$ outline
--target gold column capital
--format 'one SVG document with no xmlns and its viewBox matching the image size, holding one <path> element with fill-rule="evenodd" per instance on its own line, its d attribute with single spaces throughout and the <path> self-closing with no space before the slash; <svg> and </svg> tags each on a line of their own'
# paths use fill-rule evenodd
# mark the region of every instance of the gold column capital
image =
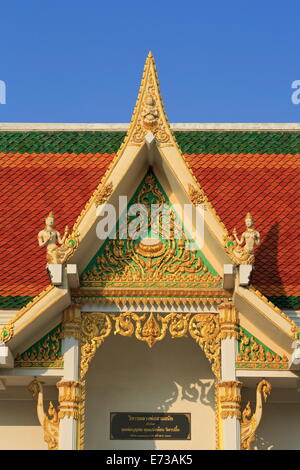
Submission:
<svg viewBox="0 0 300 470">
<path fill-rule="evenodd" d="M 66 417 L 64 416 L 70 417 L 77 420 L 79 415 L 78 408 L 79 408 L 81 387 L 80 382 L 76 381 L 61 381 L 56 384 L 59 392 L 58 401 L 59 399 L 59 410 L 58 415 L 59 419 Z"/>
<path fill-rule="evenodd" d="M 234 305 L 228 302 L 229 303 L 223 303 L 218 306 L 219 316 L 220 329 L 221 333 L 221 339 L 232 338 L 239 339 L 239 323 L 238 312 Z"/>
<path fill-rule="evenodd" d="M 62 327 L 61 338 L 72 337 L 77 338 L 75 339 L 80 339 L 81 333 L 81 306 L 74 304 L 72 304 L 64 310 L 63 315 Z"/>
<path fill-rule="evenodd" d="M 240 408 L 241 402 L 241 391 L 242 383 L 238 381 L 224 381 L 217 384 L 219 392 L 218 396 L 219 396 L 220 409 L 221 413 L 221 418 L 224 419 L 231 418 L 236 417 L 234 418 L 241 419 L 241 412 Z"/>
</svg>

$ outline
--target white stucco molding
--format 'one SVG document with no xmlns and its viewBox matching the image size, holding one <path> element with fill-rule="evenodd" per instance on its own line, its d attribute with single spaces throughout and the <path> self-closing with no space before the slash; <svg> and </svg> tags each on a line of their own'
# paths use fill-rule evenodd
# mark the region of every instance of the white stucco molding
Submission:
<svg viewBox="0 0 300 470">
<path fill-rule="evenodd" d="M 20 132 L 37 131 L 107 131 L 119 131 L 126 132 L 129 127 L 129 123 L 0 123 L 0 131 L 16 131 Z M 300 131 L 300 123 L 170 123 L 171 130 L 176 131 Z"/>
<path fill-rule="evenodd" d="M 234 303 L 240 314 L 240 322 L 243 327 L 252 334 L 257 337 L 268 347 L 280 355 L 290 357 L 292 351 L 291 347 L 292 343 L 293 333 L 292 329 L 295 327 L 295 323 L 286 315 L 280 309 L 276 307 L 270 302 L 259 292 L 252 288 L 246 288 L 239 286 L 235 288 L 234 298 Z"/>
</svg>

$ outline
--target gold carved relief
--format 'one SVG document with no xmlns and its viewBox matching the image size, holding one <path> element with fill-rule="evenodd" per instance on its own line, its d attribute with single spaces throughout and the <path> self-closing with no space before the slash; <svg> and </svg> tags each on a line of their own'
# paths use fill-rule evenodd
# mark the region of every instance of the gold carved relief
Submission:
<svg viewBox="0 0 300 470">
<path fill-rule="evenodd" d="M 256 409 L 252 414 L 250 402 L 248 402 L 242 413 L 241 430 L 241 450 L 251 450 L 251 445 L 255 439 L 255 433 L 260 423 L 262 416 L 263 402 L 263 398 L 265 402 L 266 401 L 271 392 L 272 387 L 270 383 L 265 380 L 261 380 L 258 385 L 256 392 Z"/>
<path fill-rule="evenodd" d="M 80 399 L 80 383 L 76 381 L 62 381 L 57 383 L 57 387 L 59 391 L 59 407 L 58 418 L 60 419 L 66 417 L 64 416 L 70 417 L 77 420 L 79 415 L 78 410 Z"/>
<path fill-rule="evenodd" d="M 189 184 L 188 187 L 188 193 L 191 201 L 193 205 L 197 206 L 198 205 L 204 204 L 207 202 L 207 198 L 205 195 L 203 190 L 198 188 L 195 188 L 193 185 Z"/>
<path fill-rule="evenodd" d="M 129 144 L 140 145 L 144 142 L 144 136 L 150 131 L 153 133 L 157 141 L 162 144 L 172 144 L 172 135 L 167 121 L 160 94 L 156 69 L 151 51 L 146 60 L 140 89 L 134 113 L 132 119 L 131 125 L 128 132 L 128 140 Z"/>
<path fill-rule="evenodd" d="M 212 370 L 216 377 L 220 379 L 221 344 L 219 320 L 218 315 L 214 314 L 200 313 L 193 316 L 189 324 L 189 332 L 191 336 L 203 350 L 205 355 L 211 364 Z"/>
<path fill-rule="evenodd" d="M 131 337 L 134 333 L 137 339 L 141 341 L 145 341 L 151 348 L 156 342 L 160 341 L 165 337 L 168 330 L 172 338 L 177 338 L 187 336 L 188 328 L 188 321 L 190 317 L 190 314 L 183 314 L 171 313 L 163 317 L 157 313 L 157 320 L 153 313 L 150 313 L 146 321 L 145 322 L 146 314 L 140 315 L 133 313 L 121 313 L 119 316 L 114 318 L 115 322 L 115 329 L 114 334 Z"/>
<path fill-rule="evenodd" d="M 220 331 L 218 315 L 214 314 L 197 314 L 190 318 L 192 314 L 170 313 L 165 316 L 158 314 L 150 313 L 146 319 L 146 314 L 139 315 L 132 312 L 125 312 L 118 315 L 99 313 L 87 313 L 82 315 L 81 380 L 85 377 L 90 363 L 98 349 L 112 330 L 111 316 L 115 323 L 114 334 L 118 334 L 129 337 L 135 336 L 138 340 L 146 342 L 150 348 L 157 342 L 162 340 L 168 331 L 172 338 L 176 338 L 185 337 L 189 334 L 203 350 L 207 358 L 212 365 L 212 370 L 218 379 L 220 376 Z"/>
<path fill-rule="evenodd" d="M 225 419 L 234 417 L 240 420 L 241 416 L 240 406 L 241 400 L 241 389 L 242 383 L 237 381 L 229 381 L 225 382 L 221 382 L 217 384 L 219 390 L 220 412 L 221 419 Z"/>
<path fill-rule="evenodd" d="M 80 374 L 82 379 L 86 375 L 90 362 L 93 358 L 97 350 L 103 343 L 106 337 L 110 334 L 112 326 L 111 321 L 108 314 L 103 313 L 90 313 L 82 315 L 81 332 L 81 370 Z"/>
<path fill-rule="evenodd" d="M 73 304 L 64 310 L 63 315 L 62 329 L 61 334 L 61 338 L 69 337 L 73 337 L 79 339 L 81 338 L 81 306 Z"/>
<path fill-rule="evenodd" d="M 232 338 L 239 339 L 239 324 L 238 313 L 235 307 L 230 303 L 224 303 L 218 306 L 221 335 L 221 339 Z"/>
<path fill-rule="evenodd" d="M 51 401 L 48 409 L 48 413 L 44 413 L 44 400 L 43 383 L 35 379 L 28 385 L 28 390 L 32 393 L 33 397 L 37 399 L 37 413 L 40 424 L 42 426 L 44 433 L 44 439 L 48 446 L 48 450 L 58 450 L 59 423 L 59 418 L 58 413 Z"/>
<path fill-rule="evenodd" d="M 106 203 L 108 199 L 111 195 L 113 191 L 113 183 L 111 182 L 107 184 L 99 187 L 99 191 L 96 195 L 95 193 L 95 202 L 96 206 L 101 205 Z"/>
</svg>

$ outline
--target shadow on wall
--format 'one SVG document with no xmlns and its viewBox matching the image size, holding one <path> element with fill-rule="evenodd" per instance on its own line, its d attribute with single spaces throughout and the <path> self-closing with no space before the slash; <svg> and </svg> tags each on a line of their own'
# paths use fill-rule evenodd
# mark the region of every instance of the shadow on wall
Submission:
<svg viewBox="0 0 300 470">
<path fill-rule="evenodd" d="M 109 412 L 192 412 L 192 439 L 198 432 L 197 425 L 201 429 L 205 428 L 207 421 L 211 427 L 212 449 L 215 443 L 214 418 L 215 399 L 214 377 L 209 363 L 200 347 L 191 338 L 182 338 L 176 339 L 166 338 L 151 349 L 144 343 L 133 338 L 126 338 L 119 336 L 108 337 L 104 344 L 98 351 L 90 366 L 87 376 L 86 427 L 86 448 L 105 448 L 109 445 L 113 446 L 114 442 L 109 442 Z M 156 441 L 116 441 L 115 448 L 157 448 Z M 165 449 L 171 441 L 165 441 Z M 103 432 L 103 437 L 99 433 L 101 428 Z M 94 432 L 98 428 L 98 435 Z M 201 439 L 200 433 L 198 439 Z"/>
<path fill-rule="evenodd" d="M 263 240 L 260 246 L 256 249 L 255 260 L 255 270 L 253 274 L 253 280 L 252 278 L 253 285 L 262 290 L 262 293 L 267 296 L 273 295 L 280 296 L 286 296 L 279 269 L 278 262 L 279 227 L 278 221 L 272 225 L 272 226 Z M 275 288 L 276 288 L 275 294 L 273 293 Z"/>
</svg>

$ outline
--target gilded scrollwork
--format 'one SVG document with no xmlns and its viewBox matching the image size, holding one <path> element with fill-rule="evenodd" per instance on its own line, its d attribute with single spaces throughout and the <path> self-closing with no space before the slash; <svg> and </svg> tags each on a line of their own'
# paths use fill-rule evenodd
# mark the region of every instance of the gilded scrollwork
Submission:
<svg viewBox="0 0 300 470">
<path fill-rule="evenodd" d="M 58 450 L 59 424 L 60 418 L 59 420 L 58 412 L 51 401 L 48 409 L 48 413 L 45 413 L 44 408 L 44 398 L 43 383 L 35 379 L 28 385 L 28 390 L 33 394 L 33 398 L 37 399 L 37 414 L 40 424 L 43 429 L 44 433 L 44 439 L 48 446 L 48 450 Z"/>
<path fill-rule="evenodd" d="M 103 246 L 88 268 L 81 277 L 81 287 L 110 288 L 122 287 L 157 288 L 166 288 L 172 285 L 187 288 L 219 288 L 223 285 L 221 278 L 208 267 L 199 251 L 190 247 L 190 241 L 182 226 L 182 222 L 168 203 L 168 199 L 159 185 L 153 173 L 149 172 L 146 176 L 133 203 L 142 205 L 148 210 L 148 225 L 145 229 L 145 235 L 137 239 L 127 238 L 127 227 L 130 222 L 129 217 L 120 220 L 116 232 L 116 239 L 110 239 Z"/>
<path fill-rule="evenodd" d="M 189 324 L 189 332 L 192 337 L 203 350 L 207 358 L 211 364 L 212 370 L 216 377 L 220 379 L 221 345 L 220 328 L 218 316 L 219 315 L 213 314 L 200 313 L 193 316 Z"/>
<path fill-rule="evenodd" d="M 196 188 L 192 185 L 190 183 L 188 186 L 188 193 L 191 201 L 193 205 L 197 206 L 198 205 L 204 204 L 207 202 L 207 198 L 203 190 L 198 188 Z"/>
<path fill-rule="evenodd" d="M 15 356 L 15 367 L 30 368 L 44 367 L 51 368 L 59 368 L 63 367 L 63 358 L 61 348 L 61 325 L 59 325 L 52 330 L 24 352 Z"/>
<path fill-rule="evenodd" d="M 146 320 L 146 314 L 142 315 L 139 315 L 135 313 L 127 312 L 129 313 L 122 313 L 117 317 L 114 318 L 115 322 L 115 329 L 114 334 L 131 337 L 134 333 L 137 339 L 141 341 L 145 341 L 151 348 L 155 343 L 164 339 L 168 330 L 172 338 L 186 337 L 188 329 L 188 321 L 190 317 L 190 314 L 186 314 L 172 313 L 168 314 L 164 317 L 158 314 L 156 316 L 151 312 Z"/>
<path fill-rule="evenodd" d="M 257 386 L 256 395 L 256 407 L 254 412 L 252 413 L 250 402 L 248 402 L 242 413 L 241 428 L 241 450 L 251 450 L 251 445 L 255 439 L 255 433 L 260 423 L 262 416 L 263 404 L 263 400 L 266 401 L 271 392 L 272 387 L 270 383 L 265 380 L 261 380 Z"/>
<path fill-rule="evenodd" d="M 90 362 L 93 358 L 97 350 L 103 343 L 105 339 L 110 333 L 112 328 L 111 321 L 108 314 L 102 313 L 89 313 L 82 315 L 81 330 L 81 378 L 83 379 L 87 372 Z"/>
<path fill-rule="evenodd" d="M 190 318 L 191 314 L 172 313 L 162 316 L 159 314 L 149 313 L 147 320 L 145 314 L 141 315 L 135 313 L 128 312 L 113 317 L 115 322 L 115 334 L 119 334 L 130 337 L 134 335 L 139 341 L 145 341 L 150 348 L 157 342 L 163 339 L 168 331 L 172 338 L 186 337 L 189 332 L 191 336 L 203 350 L 207 358 L 212 364 L 212 370 L 218 379 L 220 375 L 220 329 L 217 315 L 213 314 L 197 314 Z"/>
<path fill-rule="evenodd" d="M 111 182 L 103 186 L 100 186 L 97 194 L 95 194 L 95 202 L 96 206 L 101 205 L 106 203 L 108 199 L 111 195 L 113 191 L 113 183 Z"/>
<path fill-rule="evenodd" d="M 239 351 L 237 357 L 236 368 L 243 368 L 252 369 L 256 368 L 277 369 L 288 369 L 288 359 L 286 355 L 281 356 L 277 354 L 270 349 L 266 347 L 263 343 L 256 338 L 245 330 L 244 328 L 240 327 L 240 332 Z"/>
</svg>

